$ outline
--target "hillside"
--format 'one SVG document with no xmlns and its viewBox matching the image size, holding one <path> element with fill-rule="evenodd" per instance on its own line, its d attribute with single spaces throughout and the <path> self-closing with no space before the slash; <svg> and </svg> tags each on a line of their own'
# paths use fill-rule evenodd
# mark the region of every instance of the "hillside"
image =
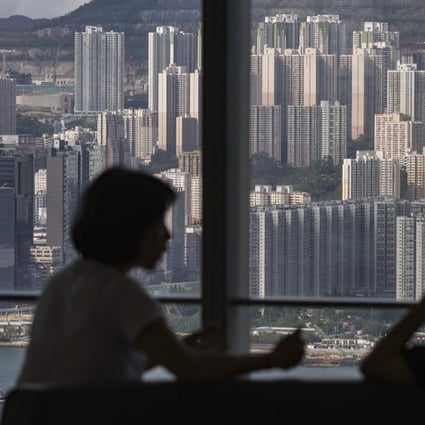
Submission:
<svg viewBox="0 0 425 425">
<path fill-rule="evenodd" d="M 201 0 L 94 0 L 81 6 L 75 10 L 59 18 L 34 20 L 21 16 L 14 16 L 7 19 L 0 19 L 0 48 L 5 49 L 16 49 L 15 53 L 8 58 L 8 66 L 16 70 L 38 71 L 41 76 L 51 65 L 55 51 L 58 65 L 62 66 L 65 77 L 72 75 L 74 32 L 83 30 L 85 25 L 102 25 L 105 30 L 125 31 L 126 35 L 126 49 L 136 75 L 140 75 L 145 72 L 147 64 L 147 33 L 159 25 L 175 25 L 186 31 L 195 31 L 200 20 Z M 420 0 L 259 0 L 253 1 L 253 27 L 267 15 L 273 15 L 277 13 L 296 13 L 303 19 L 306 15 L 337 13 L 347 24 L 347 30 L 359 29 L 362 22 L 368 20 L 387 21 L 391 30 L 400 30 L 402 40 L 425 40 L 425 11 Z"/>
</svg>

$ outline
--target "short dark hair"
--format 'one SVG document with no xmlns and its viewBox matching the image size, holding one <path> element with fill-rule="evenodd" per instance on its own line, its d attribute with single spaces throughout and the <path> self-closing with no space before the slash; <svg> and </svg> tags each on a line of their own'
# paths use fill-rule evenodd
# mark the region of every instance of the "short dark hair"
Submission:
<svg viewBox="0 0 425 425">
<path fill-rule="evenodd" d="M 94 258 L 114 265 L 118 265 L 135 257 L 145 228 L 158 220 L 162 220 L 167 209 L 176 200 L 176 194 L 166 183 L 144 172 L 120 167 L 111 167 L 104 171 L 91 183 L 82 196 L 71 230 L 71 236 L 76 249 L 86 258 Z"/>
</svg>

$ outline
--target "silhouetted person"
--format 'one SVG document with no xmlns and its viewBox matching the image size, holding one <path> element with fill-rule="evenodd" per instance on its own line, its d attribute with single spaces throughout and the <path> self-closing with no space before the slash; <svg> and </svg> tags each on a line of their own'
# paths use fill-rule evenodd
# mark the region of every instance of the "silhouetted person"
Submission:
<svg viewBox="0 0 425 425">
<path fill-rule="evenodd" d="M 409 383 L 416 384 L 425 389 L 425 347 L 415 346 L 410 349 L 406 348 L 406 344 L 418 328 L 425 320 L 425 296 L 420 302 L 409 310 L 409 311 L 401 320 L 394 324 L 386 336 L 381 339 L 371 353 L 366 357 L 361 366 L 361 370 L 366 379 L 383 382 L 392 383 Z"/>
<path fill-rule="evenodd" d="M 120 168 L 109 168 L 93 181 L 83 196 L 71 233 L 76 248 L 82 257 L 54 275 L 47 284 L 39 300 L 34 319 L 31 338 L 19 383 L 66 383 L 96 381 L 139 380 L 143 372 L 151 365 L 161 364 L 183 381 L 199 381 L 224 378 L 258 369 L 277 367 L 288 368 L 298 363 L 303 358 L 304 344 L 298 331 L 281 340 L 270 353 L 259 355 L 232 355 L 202 350 L 190 343 L 204 332 L 193 333 L 186 341 L 179 340 L 170 329 L 162 315 L 160 305 L 135 281 L 126 274 L 133 267 L 152 269 L 165 250 L 170 234 L 164 223 L 164 215 L 177 196 L 170 187 L 161 181 L 144 173 Z"/>
</svg>

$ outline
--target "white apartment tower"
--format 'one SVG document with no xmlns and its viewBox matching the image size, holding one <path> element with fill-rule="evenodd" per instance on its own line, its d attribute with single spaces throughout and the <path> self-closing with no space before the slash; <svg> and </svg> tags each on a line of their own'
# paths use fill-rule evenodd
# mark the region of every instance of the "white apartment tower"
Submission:
<svg viewBox="0 0 425 425">
<path fill-rule="evenodd" d="M 396 274 L 396 299 L 400 301 L 419 301 L 425 293 L 425 220 L 423 216 L 413 216 L 409 217 L 397 217 L 397 224 L 396 235 L 397 241 Z"/>
<path fill-rule="evenodd" d="M 181 31 L 178 27 L 170 26 L 158 26 L 155 32 L 148 32 L 148 108 L 152 111 L 158 111 L 158 75 L 171 65 L 184 66 L 189 74 L 200 67 L 198 61 L 199 52 L 197 47 L 200 42 L 200 32 L 196 35 L 192 33 L 186 33 Z"/>
<path fill-rule="evenodd" d="M 398 64 L 397 70 L 392 70 L 388 71 L 387 106 L 387 113 L 400 113 L 409 116 L 411 121 L 419 121 L 425 123 L 425 71 L 418 71 L 416 64 Z"/>
<path fill-rule="evenodd" d="M 400 166 L 398 161 L 393 159 L 383 159 L 381 153 L 373 151 L 357 151 L 355 159 L 344 159 L 343 165 L 342 188 L 342 200 L 368 198 L 381 196 L 394 198 L 396 199 L 400 198 Z"/>
<path fill-rule="evenodd" d="M 342 187 L 342 200 L 355 199 L 370 198 L 379 196 L 379 182 L 380 160 L 374 151 L 357 151 L 355 159 L 344 159 L 343 164 Z"/>
<path fill-rule="evenodd" d="M 75 112 L 88 114 L 106 111 L 114 111 L 124 109 L 124 64 L 125 60 L 124 43 L 124 32 L 104 32 L 101 26 L 86 26 L 85 32 L 75 32 Z"/>
</svg>

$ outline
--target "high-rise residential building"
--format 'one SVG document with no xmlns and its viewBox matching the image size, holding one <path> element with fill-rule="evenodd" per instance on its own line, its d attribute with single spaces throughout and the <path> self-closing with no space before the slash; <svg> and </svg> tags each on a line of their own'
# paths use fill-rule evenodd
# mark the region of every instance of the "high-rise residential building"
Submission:
<svg viewBox="0 0 425 425">
<path fill-rule="evenodd" d="M 409 116 L 410 120 L 425 123 L 425 71 L 418 71 L 416 64 L 398 64 L 397 70 L 388 70 L 387 98 L 387 113 L 400 113 Z"/>
<path fill-rule="evenodd" d="M 342 170 L 342 200 L 355 199 L 359 199 L 375 197 L 379 197 L 379 168 L 380 160 L 374 151 L 357 151 L 355 159 L 344 159 Z"/>
<path fill-rule="evenodd" d="M 415 269 L 417 286 L 421 281 L 424 268 L 424 233 L 405 234 L 405 240 L 400 240 L 397 234 L 397 217 L 411 217 L 411 213 L 422 214 L 425 208 L 425 202 L 421 201 L 414 205 L 405 200 L 382 198 L 369 199 L 365 200 L 331 201 L 294 206 L 273 205 L 250 207 L 250 295 L 261 297 L 274 296 L 327 296 L 332 295 L 355 296 L 370 296 L 395 299 L 397 291 L 397 261 L 403 258 L 403 243 L 416 244 L 416 255 L 408 267 Z M 425 226 L 421 225 L 416 228 L 423 232 Z M 416 294 L 422 294 L 422 287 Z"/>
<path fill-rule="evenodd" d="M 419 301 L 425 293 L 425 219 L 423 215 L 397 218 L 397 227 L 396 231 L 397 245 L 396 270 L 396 299 L 400 301 Z"/>
<path fill-rule="evenodd" d="M 131 109 L 122 111 L 122 115 L 124 122 L 124 137 L 127 141 L 131 156 L 145 161 L 149 161 L 157 143 L 158 137 L 158 114 L 148 109 Z"/>
<path fill-rule="evenodd" d="M 278 15 L 265 17 L 263 22 L 260 22 L 257 28 L 256 35 L 256 50 L 258 54 L 263 54 L 266 47 L 286 49 L 298 49 L 299 45 L 299 33 L 300 23 L 296 14 L 276 14 Z"/>
<path fill-rule="evenodd" d="M 346 129 L 346 107 L 340 105 L 338 101 L 333 105 L 326 101 L 321 101 L 319 106 L 288 106 L 288 113 L 287 124 L 288 128 L 287 137 L 287 153 L 288 163 L 296 167 L 300 167 L 309 166 L 313 160 L 330 159 L 335 164 L 340 163 L 346 155 L 346 146 L 347 142 Z"/>
<path fill-rule="evenodd" d="M 308 47 L 318 49 L 320 53 L 325 55 L 332 54 L 340 55 L 346 53 L 346 30 L 345 23 L 339 19 L 339 15 L 319 15 L 315 16 L 307 16 L 306 21 L 301 23 L 300 30 L 300 52 L 304 53 Z"/>
<path fill-rule="evenodd" d="M 386 100 L 386 77 L 387 71 L 385 58 L 378 49 L 364 49 L 358 48 L 353 52 L 352 59 L 352 82 L 351 133 L 352 139 L 356 139 L 361 136 L 372 137 L 374 133 L 374 115 L 384 113 Z"/>
<path fill-rule="evenodd" d="M 409 116 L 398 113 L 389 113 L 387 114 L 376 114 L 375 119 L 374 142 L 376 151 L 381 151 L 385 159 L 397 159 L 401 161 L 408 151 L 421 151 L 425 143 L 422 136 L 424 127 L 423 123 L 410 120 Z"/>
<path fill-rule="evenodd" d="M 173 26 L 158 26 L 155 32 L 149 32 L 148 37 L 148 108 L 152 111 L 158 111 L 158 97 L 159 93 L 158 82 L 158 75 L 162 73 L 166 68 L 172 65 L 181 66 L 185 66 L 187 73 L 192 73 L 196 69 L 200 69 L 200 58 L 198 58 L 200 45 L 200 31 L 197 35 L 193 33 L 185 33 L 178 28 Z"/>
<path fill-rule="evenodd" d="M 345 105 L 347 108 L 347 137 L 351 139 L 351 132 L 352 124 L 351 126 L 352 112 L 352 60 L 353 56 L 351 55 L 340 55 L 339 60 L 339 66 L 337 76 L 337 98 L 341 105 Z"/>
<path fill-rule="evenodd" d="M 266 48 L 261 60 L 262 67 L 261 76 L 261 104 L 267 106 L 279 105 L 283 103 L 282 66 L 282 60 L 281 49 L 271 48 Z"/>
<path fill-rule="evenodd" d="M 281 206 L 275 205 L 250 207 L 250 295 L 261 297 L 274 296 L 315 296 L 373 294 L 374 256 L 375 245 L 373 227 L 373 202 L 341 202 L 331 201 L 297 206 Z"/>
<path fill-rule="evenodd" d="M 190 100 L 190 77 L 185 67 L 171 65 L 159 74 L 158 79 L 158 148 L 176 156 L 176 118 L 180 116 L 186 116 L 189 114 Z"/>
<path fill-rule="evenodd" d="M 412 152 L 405 158 L 407 175 L 407 195 L 409 200 L 425 199 L 425 157 L 423 153 L 419 154 L 415 152 Z"/>
<path fill-rule="evenodd" d="M 0 135 L 11 135 L 16 134 L 16 84 L 15 80 L 4 76 L 0 75 Z"/>
<path fill-rule="evenodd" d="M 376 294 L 383 298 L 395 298 L 396 294 L 396 271 L 397 249 L 397 240 L 396 233 L 397 217 L 402 216 L 407 216 L 409 213 L 409 202 L 404 200 L 386 199 L 375 201 L 374 216 L 374 227 L 373 231 L 375 239 L 375 273 L 374 282 Z"/>
<path fill-rule="evenodd" d="M 355 199 L 362 199 L 382 196 L 400 199 L 400 166 L 398 161 L 393 159 L 383 159 L 381 154 L 374 151 L 357 151 L 355 159 L 344 159 L 342 173 L 342 200 Z"/>
<path fill-rule="evenodd" d="M 389 69 L 395 69 L 397 62 L 400 58 L 400 35 L 398 31 L 389 31 L 388 23 L 384 22 L 364 22 L 363 31 L 353 31 L 353 51 L 357 48 L 370 48 L 387 49 L 390 58 L 389 65 Z"/>
<path fill-rule="evenodd" d="M 319 50 L 315 48 L 308 48 L 305 50 L 304 61 L 304 97 L 303 106 L 310 106 L 319 105 L 321 101 L 328 101 L 334 103 L 337 99 L 337 55 L 333 54 L 320 54 Z"/>
<path fill-rule="evenodd" d="M 255 105 L 250 107 L 251 116 L 250 117 L 250 154 L 265 154 L 271 159 L 278 161 L 282 161 L 282 145 L 283 141 L 282 128 L 282 106 L 278 105 L 272 106 Z"/>
<path fill-rule="evenodd" d="M 121 165 L 128 165 L 130 161 L 130 146 L 129 141 L 125 136 L 125 130 L 123 114 L 120 112 L 104 112 L 98 115 L 97 128 L 97 141 L 100 146 L 105 146 L 106 154 L 106 166 Z"/>
<path fill-rule="evenodd" d="M 74 109 L 76 113 L 94 114 L 104 111 L 114 111 L 124 109 L 124 85 L 125 69 L 124 32 L 104 32 L 101 26 L 86 26 L 85 32 L 75 32 L 75 88 L 74 97 L 75 105 Z"/>
</svg>

